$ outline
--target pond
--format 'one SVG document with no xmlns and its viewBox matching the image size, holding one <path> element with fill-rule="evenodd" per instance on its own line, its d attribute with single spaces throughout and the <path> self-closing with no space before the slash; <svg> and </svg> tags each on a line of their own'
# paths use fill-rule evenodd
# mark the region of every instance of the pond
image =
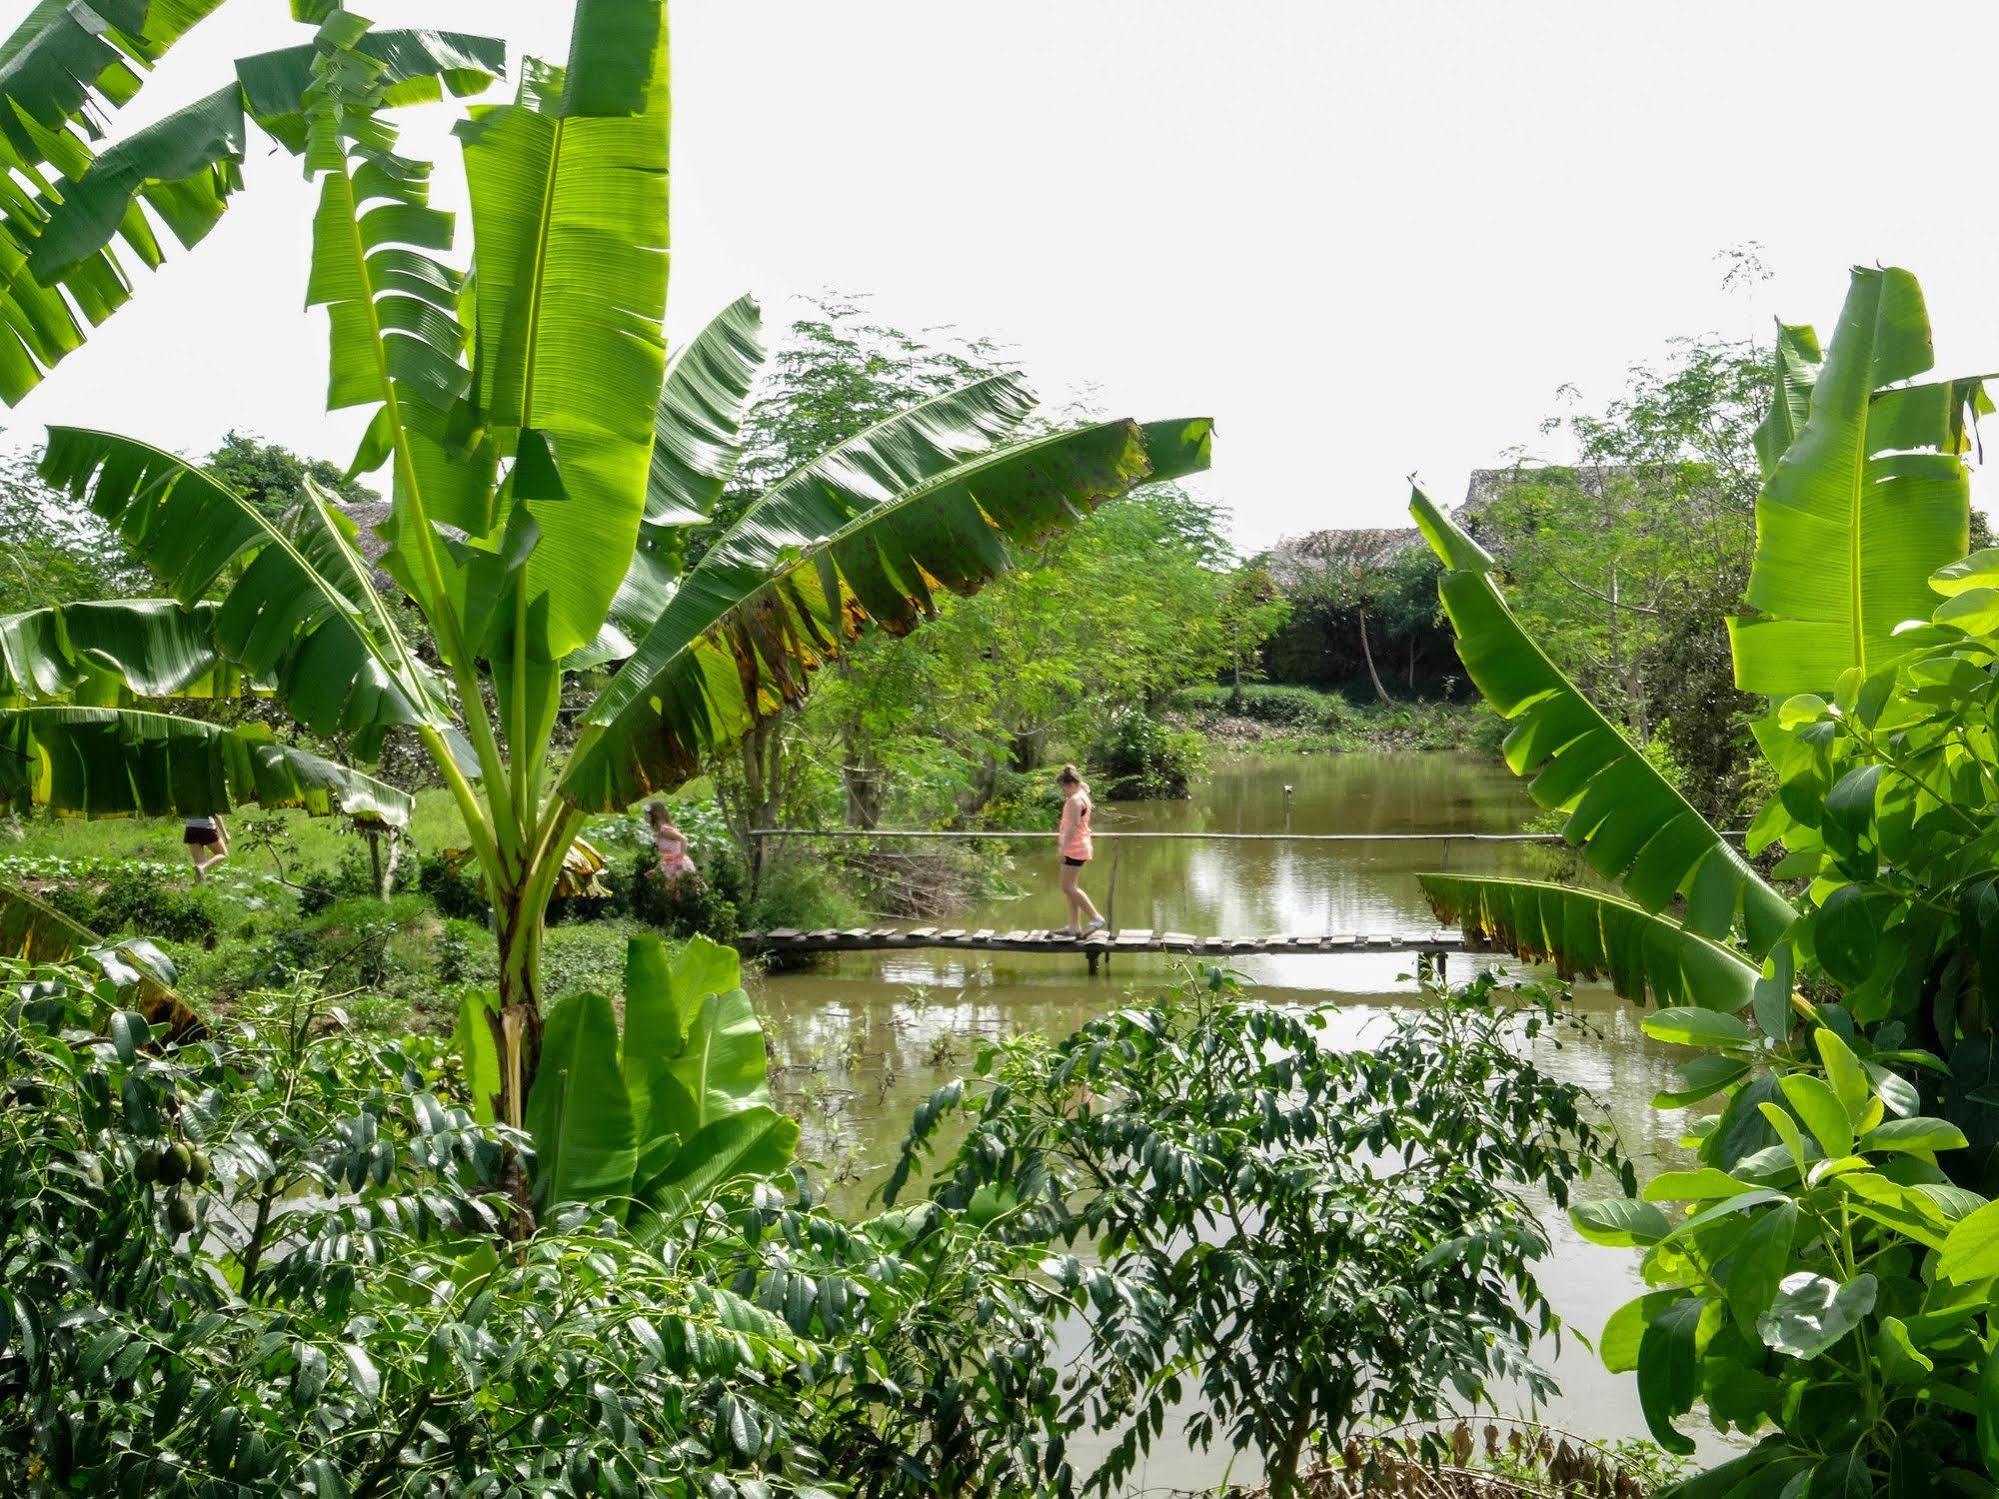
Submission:
<svg viewBox="0 0 1999 1499">
<path fill-rule="evenodd" d="M 805 1146 L 845 1204 L 858 1208 L 883 1177 L 914 1106 L 951 1076 L 967 1073 L 982 1042 L 1026 1030 L 1060 1035 L 1115 1006 L 1130 988 L 1148 992 L 1177 978 L 1189 959 L 1119 954 L 1093 979 L 1077 954 L 915 952 L 841 954 L 808 971 L 765 976 L 757 993 L 783 1069 L 782 1087 L 806 1124 Z M 1548 877 L 1558 853 L 1524 844 L 1427 843 L 1338 844 L 1104 840 L 1084 886 L 1106 907 L 1113 850 L 1117 850 L 1116 924 L 1202 934 L 1402 933 L 1435 929 L 1415 878 L 1422 869 Z M 1392 754 L 1264 757 L 1219 762 L 1188 801 L 1100 805 L 1099 831 L 1425 833 L 1518 831 L 1536 812 L 1521 783 L 1493 760 L 1456 754 Z M 1616 1124 L 1642 1175 L 1681 1155 L 1676 1118 L 1648 1106 L 1675 1066 L 1666 1049 L 1641 1034 L 1635 1010 L 1594 984 L 1576 994 L 1593 1033 L 1540 1049 L 1545 1066 L 1592 1089 Z M 1281 1002 L 1329 1008 L 1339 1034 L 1358 1035 L 1369 1019 L 1419 998 L 1408 954 L 1241 954 L 1233 962 L 1254 993 Z M 1593 1340 L 1609 1313 L 1640 1290 L 1636 1254 L 1590 1246 L 1550 1210 L 1551 1258 L 1543 1263 L 1542 1283 L 1571 1330 Z M 1592 1350 L 1571 1335 L 1541 1350 L 1564 1390 L 1540 1418 L 1597 1438 L 1645 1434 L 1632 1377 L 1605 1373 Z M 1018 900 L 981 903 L 934 919 L 937 925 L 1003 929 L 1061 924 L 1050 848 L 1024 848 L 1014 876 L 1032 891 Z M 1132 1489 L 1200 1488 L 1225 1476 L 1229 1452 L 1189 1453 L 1170 1425 Z M 1501 960 L 1453 955 L 1454 979 Z M 1608 1182 L 1591 1186 L 1591 1196 L 1616 1192 Z M 1252 1478 L 1245 1458 L 1229 1476 Z"/>
</svg>

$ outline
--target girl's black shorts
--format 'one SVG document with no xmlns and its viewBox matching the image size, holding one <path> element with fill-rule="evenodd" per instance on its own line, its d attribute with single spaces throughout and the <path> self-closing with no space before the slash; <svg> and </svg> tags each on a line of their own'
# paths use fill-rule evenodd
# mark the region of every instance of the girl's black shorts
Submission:
<svg viewBox="0 0 1999 1499">
<path fill-rule="evenodd" d="M 1065 856 L 1062 861 L 1066 866 L 1073 867 L 1083 867 L 1088 861 L 1085 859 Z"/>
</svg>

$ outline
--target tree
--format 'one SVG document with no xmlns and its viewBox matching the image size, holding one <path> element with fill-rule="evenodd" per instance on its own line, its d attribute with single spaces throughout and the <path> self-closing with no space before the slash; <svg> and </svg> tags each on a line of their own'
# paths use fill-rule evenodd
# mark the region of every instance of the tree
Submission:
<svg viewBox="0 0 1999 1499">
<path fill-rule="evenodd" d="M 285 447 L 231 430 L 204 462 L 209 473 L 275 520 L 310 504 L 305 485 L 309 479 L 330 498 L 346 506 L 379 500 L 374 491 L 348 477 L 339 467 L 323 459 L 306 459 Z"/>
<path fill-rule="evenodd" d="M 147 576 L 116 535 L 93 513 L 43 482 L 27 454 L 13 453 L 0 457 L 0 531 L 9 539 L 0 558 L 0 618 L 72 599 L 134 596 L 147 590 Z"/>
<path fill-rule="evenodd" d="M 1749 852 L 1784 850 L 1770 877 L 1803 882 L 1789 898 L 1750 866 L 1547 660 L 1497 592 L 1494 560 L 1418 495 L 1412 508 L 1446 566 L 1442 594 L 1474 681 L 1513 726 L 1507 756 L 1622 896 L 1510 880 L 1423 876 L 1438 913 L 1526 957 L 1552 957 L 1566 972 L 1607 974 L 1620 993 L 1669 1005 L 1646 1026 L 1658 1038 L 1698 1048 L 1660 1102 L 1681 1108 L 1721 1095 L 1721 1111 L 1695 1129 L 1702 1169 L 1649 1183 L 1643 1200 L 1594 1205 L 1577 1221 L 1600 1242 L 1647 1247 L 1649 1293 L 1614 1316 L 1601 1344 L 1613 1368 L 1636 1369 L 1653 1434 L 1675 1451 L 1693 1450 L 1672 1424 L 1704 1394 L 1718 1422 L 1773 1435 L 1690 1493 L 1731 1493 L 1744 1482 L 1853 1493 L 1980 1485 L 1999 1472 L 1989 1429 L 1992 1276 L 1999 1124 L 1991 1083 L 1999 1068 L 1999 888 L 1990 853 L 1999 756 L 1989 728 L 1999 704 L 1999 555 L 1970 552 L 1969 468 L 1977 418 L 1993 409 L 1978 379 L 1932 379 L 1929 322 L 1916 278 L 1901 269 L 1858 268 L 1824 360 L 1809 328 L 1781 328 L 1772 361 L 1774 400 L 1756 443 L 1764 471 L 1745 606 L 1727 620 L 1737 684 L 1771 703 L 1754 734 L 1779 789 L 1750 825 Z M 1976 1301 L 1980 1312 L 1934 1320 L 1935 1310 Z"/>
<path fill-rule="evenodd" d="M 58 693 L 0 710 L 0 793 L 87 813 L 212 813 L 244 800 L 366 807 L 389 823 L 407 814 L 407 799 L 365 775 L 238 730 L 221 731 L 132 705 L 201 663 L 270 684 L 305 728 L 368 752 L 392 725 L 413 730 L 456 800 L 493 903 L 501 976 L 494 1023 L 500 1120 L 520 1125 L 542 1042 L 541 933 L 546 905 L 582 818 L 676 786 L 806 694 L 812 677 L 868 625 L 903 634 L 934 613 L 942 593 L 974 591 L 1025 547 L 1135 484 L 1205 466 L 1210 423 L 1110 421 L 1020 438 L 1035 401 L 1013 376 L 993 375 L 932 397 L 848 438 L 765 490 L 681 572 L 680 533 L 707 520 L 737 464 L 743 407 L 761 358 L 758 312 L 746 297 L 668 359 L 663 335 L 668 247 L 668 38 L 664 0 L 581 0 L 564 68 L 527 60 L 515 103 L 476 107 L 459 127 L 473 226 L 470 271 L 446 264 L 453 224 L 428 202 L 428 164 L 401 155 L 384 110 L 398 95 L 366 21 L 322 6 L 298 123 L 318 195 L 308 299 L 331 316 L 330 404 L 372 413 L 351 473 L 392 466 L 383 566 L 432 630 L 443 670 L 428 668 L 398 630 L 355 546 L 355 528 L 308 475 L 306 508 L 280 522 L 211 474 L 137 441 L 76 427 L 52 431 L 45 474 L 91 504 L 172 587 L 181 612 L 154 625 L 134 616 L 116 654 L 125 700 L 89 707 Z M 548 753 L 565 677 L 622 663 L 584 710 L 566 762 Z M 200 603 L 229 567 L 241 569 L 218 608 Z"/>
</svg>

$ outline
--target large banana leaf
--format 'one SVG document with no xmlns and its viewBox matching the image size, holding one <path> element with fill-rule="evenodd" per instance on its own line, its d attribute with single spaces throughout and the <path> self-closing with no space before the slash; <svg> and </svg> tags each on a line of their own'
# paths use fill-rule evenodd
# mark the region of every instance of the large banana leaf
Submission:
<svg viewBox="0 0 1999 1499">
<path fill-rule="evenodd" d="M 709 516 L 739 462 L 742 415 L 764 357 L 759 306 L 751 296 L 744 296 L 725 308 L 691 340 L 675 352 L 667 365 L 656 409 L 644 524 L 665 527 L 698 524 Z"/>
<path fill-rule="evenodd" d="M 632 560 L 595 641 L 564 661 L 569 670 L 581 670 L 630 657 L 639 640 L 666 609 L 677 583 L 680 530 L 706 520 L 738 464 L 744 407 L 763 357 L 758 304 L 746 295 L 728 307 L 669 359 L 657 408 L 646 507 Z"/>
<path fill-rule="evenodd" d="M 323 505 L 311 502 L 281 526 L 210 474 L 152 446 L 105 432 L 59 427 L 51 428 L 43 475 L 90 504 L 172 588 L 184 607 L 195 608 L 233 565 L 242 569 L 212 616 L 215 643 L 223 658 L 272 686 L 301 724 L 322 735 L 449 722 L 440 688 L 397 635 L 351 545 L 352 521 Z"/>
<path fill-rule="evenodd" d="M 16 886 L 0 881 L 0 954 L 32 963 L 79 962 L 99 972 L 120 991 L 121 1002 L 129 1002 L 152 1023 L 166 1026 L 170 1036 L 178 1040 L 202 1028 L 202 1019 L 176 992 L 177 973 L 170 959 L 147 939 L 112 942 Z"/>
<path fill-rule="evenodd" d="M 1770 408 L 1753 436 L 1763 478 L 1769 479 L 1783 455 L 1804 429 L 1808 415 L 1812 390 L 1824 359 L 1814 329 L 1808 325 L 1789 325 L 1778 322 L 1772 357 L 1773 383 Z"/>
<path fill-rule="evenodd" d="M 499 448 L 522 457 L 509 485 L 508 503 L 528 507 L 538 535 L 518 583 L 526 652 L 536 662 L 557 662 L 595 639 L 631 564 L 647 502 L 648 475 L 665 360 L 663 328 L 667 283 L 670 85 L 665 17 L 658 0 L 595 0 L 579 8 L 560 100 L 536 85 L 515 104 L 474 109 L 460 128 L 474 232 L 473 343 L 474 399 Z M 533 455 L 552 455 L 554 472 L 537 494 L 521 489 Z"/>
<path fill-rule="evenodd" d="M 1020 395 L 1001 381 L 962 392 L 885 423 L 792 475 L 757 502 L 682 581 L 672 603 L 585 717 L 584 736 L 557 786 L 561 794 L 583 808 L 616 808 L 694 773 L 703 752 L 726 746 L 807 691 L 809 672 L 833 657 L 870 622 L 900 634 L 934 611 L 937 590 L 971 593 L 1009 564 L 1009 544 L 1028 543 L 1137 484 L 1196 471 L 1207 464 L 1212 424 L 1203 419 L 1152 424 L 1118 421 L 1027 440 L 939 467 L 944 455 L 965 448 L 964 421 L 1003 419 L 1015 408 L 993 404 Z"/>
<path fill-rule="evenodd" d="M 523 1117 L 535 1143 L 535 1197 L 542 1207 L 573 1201 L 615 1206 L 630 1196 L 636 1159 L 636 1134 L 630 1100 L 621 1077 L 617 1020 L 610 999 L 588 991 L 563 998 L 547 1014 L 535 1077 Z"/>
<path fill-rule="evenodd" d="M 44 285 L 26 270 L 26 262 L 47 220 L 48 203 L 31 196 L 31 185 L 83 176 L 92 158 L 88 139 L 97 133 L 92 111 L 121 106 L 139 90 L 144 74 L 186 31 L 214 9 L 220 0 L 40 0 L 0 45 L 0 400 L 13 405 L 39 382 L 47 370 L 85 341 L 84 328 L 107 318 L 129 296 L 129 286 L 115 259 L 103 248 L 65 270 L 57 285 Z M 143 264 L 157 265 L 162 256 L 149 224 L 136 206 L 129 206 L 114 225 Z M 186 223 L 189 205 L 176 190 L 145 195 L 171 228 Z"/>
<path fill-rule="evenodd" d="M 1439 588 L 1467 672 L 1496 712 L 1513 723 L 1503 749 L 1513 773 L 1532 777 L 1528 789 L 1542 807 L 1570 813 L 1565 836 L 1583 845 L 1593 868 L 1619 882 L 1637 905 L 1655 914 L 1683 895 L 1688 929 L 1718 939 L 1738 927 L 1752 953 L 1765 954 L 1796 917 L 1791 908 L 1640 753 L 1636 752 L 1523 631 L 1493 581 L 1493 560 L 1416 489 L 1410 505 L 1419 526 L 1445 565 Z"/>
<path fill-rule="evenodd" d="M 340 814 L 397 827 L 406 826 L 414 804 L 406 793 L 347 767 L 275 741 L 268 727 L 255 723 L 229 727 L 140 710 L 66 706 L 0 709 L 0 798 L 23 814 L 40 804 L 62 814 L 89 817 L 210 815 L 247 802 L 271 808 L 300 808 L 312 815 Z"/>
<path fill-rule="evenodd" d="M 53 606 L 0 617 L 0 705 L 71 703 L 104 706 L 128 706 L 134 699 L 207 698 L 231 695 L 248 689 L 248 677 L 221 658 L 214 641 L 217 604 L 205 600 L 188 607 L 172 599 L 120 599 Z"/>
<path fill-rule="evenodd" d="M 240 188 L 248 118 L 295 153 L 306 146 L 305 96 L 312 80 L 313 46 L 298 46 L 238 59 L 235 82 L 131 134 L 107 149 L 75 180 L 62 183 L 58 195 L 41 200 L 48 219 L 34 243 L 28 270 L 45 286 L 109 243 L 137 200 L 155 212 L 183 246 L 193 246 L 220 219 L 231 193 Z M 411 104 L 480 91 L 504 72 L 505 46 L 500 40 L 467 34 L 405 29 L 366 33 L 355 43 L 354 52 L 380 65 L 376 78 L 385 105 Z"/>
<path fill-rule="evenodd" d="M 698 936 L 670 959 L 657 938 L 634 939 L 627 950 L 623 1073 L 638 1127 L 639 1155 L 635 1180 L 637 1197 L 651 1200 L 659 1183 L 685 1173 L 687 1147 L 717 1122 L 756 1108 L 775 1119 L 767 1078 L 767 1057 L 763 1032 L 740 980 L 740 960 L 733 950 Z M 757 1129 L 752 1136 L 770 1141 L 769 1131 Z"/>
<path fill-rule="evenodd" d="M 1811 396 L 1805 425 L 1777 463 L 1757 499 L 1757 547 L 1746 596 L 1753 613 L 1729 621 L 1738 684 L 1743 690 L 1775 697 L 1832 691 L 1847 669 L 1872 670 L 1900 653 L 1892 634 L 1905 620 L 1928 619 L 1934 605 L 1927 583 L 1932 572 L 1963 557 L 1968 547 L 1969 479 L 1962 453 L 1968 444 L 1965 410 L 1987 406 L 1976 382 L 1907 383 L 1933 367 L 1930 327 L 1920 287 L 1908 271 L 1860 267 L 1853 270 L 1850 291 Z"/>
<path fill-rule="evenodd" d="M 1419 883 L 1440 920 L 1458 924 L 1470 939 L 1492 942 L 1528 962 L 1553 962 L 1564 979 L 1607 977 L 1619 996 L 1664 1007 L 1686 1005 L 1735 1012 L 1751 1006 L 1760 970 L 1724 947 L 1627 902 L 1608 896 L 1541 882 L 1424 873 Z"/>
</svg>

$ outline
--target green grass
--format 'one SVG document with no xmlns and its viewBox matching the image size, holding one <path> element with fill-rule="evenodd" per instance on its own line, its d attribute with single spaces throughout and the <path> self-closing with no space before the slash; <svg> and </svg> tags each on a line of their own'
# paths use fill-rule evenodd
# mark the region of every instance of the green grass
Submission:
<svg viewBox="0 0 1999 1499">
<path fill-rule="evenodd" d="M 183 824 L 179 819 L 119 818 L 89 820 L 38 813 L 31 817 L 0 820 L 0 857 L 132 860 L 186 864 L 187 858 L 181 839 Z M 231 863 L 249 865 L 267 874 L 272 868 L 268 855 L 241 846 L 248 820 L 272 815 L 284 821 L 290 836 L 290 848 L 281 852 L 288 866 L 294 859 L 306 866 L 332 868 L 347 850 L 366 847 L 364 841 L 347 830 L 344 818 L 312 818 L 294 810 L 270 814 L 248 807 L 225 817 L 232 844 Z M 437 788 L 416 793 L 410 834 L 418 849 L 465 848 L 470 839 L 449 791 Z"/>
</svg>

